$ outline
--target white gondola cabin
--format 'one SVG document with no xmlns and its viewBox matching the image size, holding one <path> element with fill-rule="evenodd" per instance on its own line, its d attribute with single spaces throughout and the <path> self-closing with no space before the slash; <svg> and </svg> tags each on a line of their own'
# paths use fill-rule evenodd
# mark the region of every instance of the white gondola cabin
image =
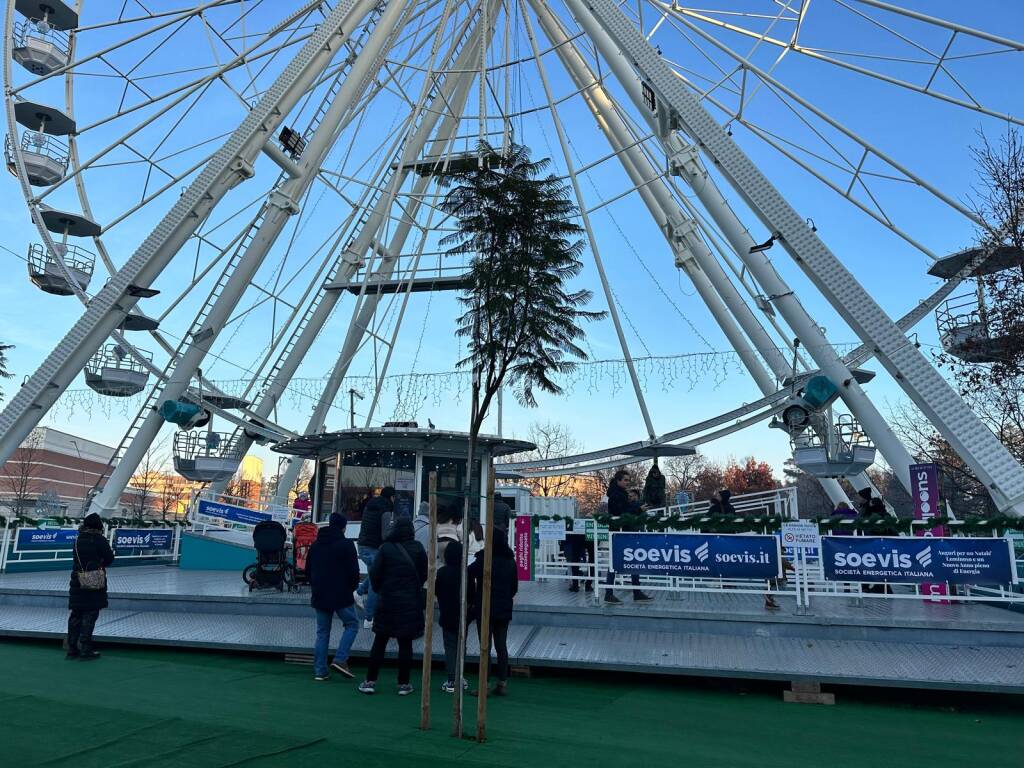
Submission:
<svg viewBox="0 0 1024 768">
<path fill-rule="evenodd" d="M 187 479 L 197 482 L 209 483 L 230 479 L 240 464 L 243 457 L 242 445 L 238 436 L 228 433 L 194 430 L 176 432 L 173 445 L 173 461 L 176 472 Z"/>
<path fill-rule="evenodd" d="M 87 289 L 93 273 L 95 258 L 93 254 L 77 246 L 57 243 L 53 246 L 67 269 L 67 276 L 57 261 L 42 244 L 30 244 L 28 256 L 28 271 L 31 282 L 47 293 L 64 296 L 73 295 L 76 287 L 83 291 Z"/>
<path fill-rule="evenodd" d="M 140 393 L 145 389 L 149 376 L 148 369 L 138 360 L 117 344 L 108 344 L 98 351 L 87 364 L 84 373 L 87 386 L 100 394 L 113 397 L 129 397 Z M 138 350 L 147 360 L 151 360 L 152 354 Z"/>
</svg>

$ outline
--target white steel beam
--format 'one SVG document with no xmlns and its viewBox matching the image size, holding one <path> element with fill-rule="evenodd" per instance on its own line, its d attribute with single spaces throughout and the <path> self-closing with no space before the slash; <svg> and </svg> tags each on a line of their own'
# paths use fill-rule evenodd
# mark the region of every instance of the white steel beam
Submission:
<svg viewBox="0 0 1024 768">
<path fill-rule="evenodd" d="M 406 6 L 401 0 L 391 0 L 308 144 L 295 169 L 298 175 L 289 179 L 271 193 L 266 204 L 265 215 L 241 257 L 199 328 L 189 341 L 160 393 L 161 400 L 176 400 L 185 394 L 194 375 L 231 316 L 265 258 L 292 215 L 299 212 L 299 202 L 315 178 L 334 142 L 335 130 L 354 101 L 359 98 L 368 73 L 374 71 L 387 41 L 398 26 L 400 17 Z M 149 410 L 92 505 L 103 515 L 114 510 L 137 467 L 165 423 L 158 410 Z M 343 31 L 331 49 L 335 53 L 376 4 L 376 0 L 356 0 L 341 19 Z M 332 57 L 323 57 L 320 63 L 320 72 L 328 67 Z M 161 387 L 159 380 L 153 386 Z"/>
<path fill-rule="evenodd" d="M 408 163 L 421 153 L 439 120 L 440 125 L 427 153 L 428 157 L 440 157 L 457 131 L 475 72 L 471 66 L 479 48 L 488 44 L 481 40 L 484 33 L 483 25 L 477 22 L 439 91 L 425 108 L 423 120 L 401 153 L 393 188 L 397 192 L 409 172 Z M 339 355 L 306 427 L 305 435 L 323 431 L 330 409 L 381 300 L 381 294 L 360 295 L 361 302 L 357 304 Z M 431 179 L 423 176 L 415 181 L 407 209 L 402 217 L 374 275 L 374 279 L 386 280 L 390 277 L 397 262 L 395 255 L 401 253 Z M 359 256 L 357 261 L 353 260 L 339 276 L 339 282 L 347 282 L 355 275 L 363 256 L 373 243 L 380 225 L 393 203 L 393 196 L 385 194 L 348 251 Z M 283 504 L 297 477 L 303 463 L 288 457 L 280 474 L 276 502 Z M 487 16 L 493 26 L 500 0 L 488 0 L 490 12 Z M 488 42 L 493 30 L 492 26 L 486 30 Z"/>
</svg>

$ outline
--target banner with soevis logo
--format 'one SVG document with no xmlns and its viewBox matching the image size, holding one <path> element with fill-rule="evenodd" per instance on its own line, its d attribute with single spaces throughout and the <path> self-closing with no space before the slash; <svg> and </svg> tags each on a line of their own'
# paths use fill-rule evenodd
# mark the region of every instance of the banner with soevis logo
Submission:
<svg viewBox="0 0 1024 768">
<path fill-rule="evenodd" d="M 697 578 L 769 579 L 782 576 L 779 537 L 767 535 L 715 534 L 638 533 L 615 532 L 611 534 L 611 546 L 614 572 L 644 575 L 677 576 Z"/>
<path fill-rule="evenodd" d="M 822 538 L 822 558 L 825 579 L 835 581 L 912 583 L 949 583 L 983 585 L 1006 585 L 1018 581 L 1010 541 L 1002 538 L 909 537 L 839 537 L 827 536 Z"/>
</svg>

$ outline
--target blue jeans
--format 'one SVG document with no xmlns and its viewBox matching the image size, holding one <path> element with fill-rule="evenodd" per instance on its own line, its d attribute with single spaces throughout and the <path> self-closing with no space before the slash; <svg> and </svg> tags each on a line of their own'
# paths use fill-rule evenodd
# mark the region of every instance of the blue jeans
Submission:
<svg viewBox="0 0 1024 768">
<path fill-rule="evenodd" d="M 378 549 L 364 546 L 358 546 L 358 557 L 366 566 L 368 572 L 366 578 L 359 584 L 358 593 L 366 596 L 364 615 L 364 619 L 368 621 L 372 621 L 374 617 L 377 600 L 377 596 L 370 583 L 369 572 L 378 553 Z"/>
<path fill-rule="evenodd" d="M 314 649 L 314 675 L 319 676 L 324 676 L 328 674 L 328 666 L 327 657 L 333 618 L 335 613 L 343 624 L 344 629 L 333 661 L 340 663 L 345 663 L 358 632 L 358 620 L 354 605 L 343 608 L 339 608 L 335 612 L 316 610 L 316 637 Z"/>
</svg>

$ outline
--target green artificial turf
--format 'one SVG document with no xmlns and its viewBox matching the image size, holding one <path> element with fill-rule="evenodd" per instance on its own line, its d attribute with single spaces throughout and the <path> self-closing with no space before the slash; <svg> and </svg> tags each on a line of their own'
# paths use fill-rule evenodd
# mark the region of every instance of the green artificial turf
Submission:
<svg viewBox="0 0 1024 768">
<path fill-rule="evenodd" d="M 499 766 L 595 768 L 599 766 L 667 766 L 882 768 L 943 768 L 947 766 L 1021 767 L 1024 763 L 1024 706 L 1015 699 L 972 698 L 951 707 L 949 694 L 918 695 L 841 693 L 835 707 L 784 704 L 777 688 L 763 686 L 744 692 L 734 687 L 644 676 L 604 678 L 553 675 L 512 680 L 509 698 L 490 701 L 489 741 L 484 745 L 450 738 L 451 697 L 435 692 L 434 731 L 419 731 L 419 696 L 395 696 L 394 669 L 384 669 L 374 698 L 359 695 L 354 681 L 313 682 L 310 666 L 286 665 L 279 658 L 127 648 L 105 648 L 103 658 L 94 662 L 66 662 L 57 644 L 2 642 L 0 646 L 0 764 L 14 768 L 39 765 L 96 768 L 139 766 L 187 766 L 191 768 L 341 766 Z M 475 699 L 467 698 L 471 721 L 475 719 Z"/>
</svg>

